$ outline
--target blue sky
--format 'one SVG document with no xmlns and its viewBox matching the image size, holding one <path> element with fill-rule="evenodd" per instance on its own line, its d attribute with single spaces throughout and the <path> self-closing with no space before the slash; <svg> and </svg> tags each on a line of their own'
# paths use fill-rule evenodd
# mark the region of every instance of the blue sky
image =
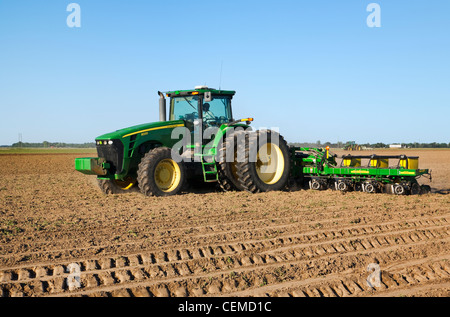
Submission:
<svg viewBox="0 0 450 317">
<path fill-rule="evenodd" d="M 124 127 L 158 120 L 158 90 L 190 89 L 201 83 L 218 89 L 222 62 L 221 89 L 237 90 L 233 105 L 235 117 L 255 117 L 254 127 L 277 127 L 289 142 L 332 142 L 354 140 L 359 143 L 430 142 L 450 142 L 450 0 L 422 0 L 349 0 L 205 1 L 198 0 L 182 1 L 20 0 L 0 0 L 0 145 L 16 143 L 20 132 L 24 142 L 58 141 L 72 143 L 92 142 L 98 135 Z M 81 28 L 69 28 L 66 23 L 67 15 L 66 6 L 72 2 L 79 3 L 81 10 Z M 369 28 L 365 22 L 369 13 L 365 10 L 370 2 L 379 3 L 381 10 L 381 28 Z"/>
</svg>

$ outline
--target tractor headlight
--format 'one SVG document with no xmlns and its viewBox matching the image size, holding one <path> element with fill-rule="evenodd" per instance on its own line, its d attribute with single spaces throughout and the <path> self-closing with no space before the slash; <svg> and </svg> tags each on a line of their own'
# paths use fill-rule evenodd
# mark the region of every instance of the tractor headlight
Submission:
<svg viewBox="0 0 450 317">
<path fill-rule="evenodd" d="M 96 141 L 96 144 L 99 145 L 113 145 L 113 141 L 111 140 L 106 141 L 108 140 L 99 140 L 101 141 Z"/>
</svg>

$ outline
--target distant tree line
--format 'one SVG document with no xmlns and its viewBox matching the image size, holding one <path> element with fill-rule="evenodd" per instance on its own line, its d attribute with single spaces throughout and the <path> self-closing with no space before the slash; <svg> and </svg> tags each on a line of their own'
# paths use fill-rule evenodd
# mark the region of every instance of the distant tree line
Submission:
<svg viewBox="0 0 450 317">
<path fill-rule="evenodd" d="M 94 142 L 78 144 L 74 143 L 52 142 L 45 141 L 41 143 L 35 143 L 19 142 L 12 144 L 12 147 L 17 148 L 21 148 L 19 147 L 26 148 L 75 148 L 95 148 L 96 144 Z"/>
<path fill-rule="evenodd" d="M 80 144 L 74 143 L 52 142 L 44 141 L 41 143 L 35 143 L 19 142 L 15 143 L 10 147 L 18 148 L 16 147 L 31 148 L 95 148 L 96 146 L 95 142 L 85 143 Z M 328 142 L 322 143 L 323 142 L 319 141 L 314 142 L 300 142 L 288 143 L 292 146 L 303 147 L 324 147 L 328 146 L 331 148 L 343 148 L 346 143 L 340 142 L 334 143 Z M 439 143 L 435 142 L 429 143 L 421 143 L 415 142 L 413 143 L 401 143 L 403 148 L 450 148 L 450 143 Z M 389 148 L 389 144 L 379 142 L 371 144 L 370 143 L 360 144 L 359 145 L 369 148 Z"/>
<path fill-rule="evenodd" d="M 434 142 L 430 143 L 420 143 L 414 142 L 416 143 L 402 143 L 402 146 L 408 148 L 450 148 L 450 143 L 438 143 Z"/>
<path fill-rule="evenodd" d="M 303 147 L 324 147 L 328 146 L 331 148 L 342 148 L 348 143 L 340 142 L 334 143 L 328 142 L 322 143 L 323 142 L 319 141 L 314 142 L 302 142 L 288 143 L 292 146 Z M 402 145 L 402 148 L 450 148 L 450 143 L 439 143 L 435 142 L 429 143 L 421 143 L 416 142 L 412 143 L 398 143 Z M 371 144 L 372 143 L 358 144 L 368 148 L 389 148 L 389 144 L 379 142 Z"/>
</svg>

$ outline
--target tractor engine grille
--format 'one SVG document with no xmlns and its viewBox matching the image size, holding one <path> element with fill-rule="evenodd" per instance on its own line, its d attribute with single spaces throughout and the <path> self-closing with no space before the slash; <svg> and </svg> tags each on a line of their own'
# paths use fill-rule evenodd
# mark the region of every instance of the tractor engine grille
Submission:
<svg viewBox="0 0 450 317">
<path fill-rule="evenodd" d="M 121 173 L 122 169 L 124 149 L 123 143 L 119 140 L 112 140 L 110 141 L 96 141 L 97 146 L 97 150 L 98 156 L 105 159 L 111 166 L 109 170 L 112 174 Z"/>
</svg>

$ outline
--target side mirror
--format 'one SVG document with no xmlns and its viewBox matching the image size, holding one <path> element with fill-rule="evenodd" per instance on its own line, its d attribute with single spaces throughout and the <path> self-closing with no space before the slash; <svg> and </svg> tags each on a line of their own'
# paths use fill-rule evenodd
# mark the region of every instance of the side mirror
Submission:
<svg viewBox="0 0 450 317">
<path fill-rule="evenodd" d="M 204 95 L 204 102 L 211 102 L 213 100 L 211 92 L 205 92 Z"/>
</svg>

